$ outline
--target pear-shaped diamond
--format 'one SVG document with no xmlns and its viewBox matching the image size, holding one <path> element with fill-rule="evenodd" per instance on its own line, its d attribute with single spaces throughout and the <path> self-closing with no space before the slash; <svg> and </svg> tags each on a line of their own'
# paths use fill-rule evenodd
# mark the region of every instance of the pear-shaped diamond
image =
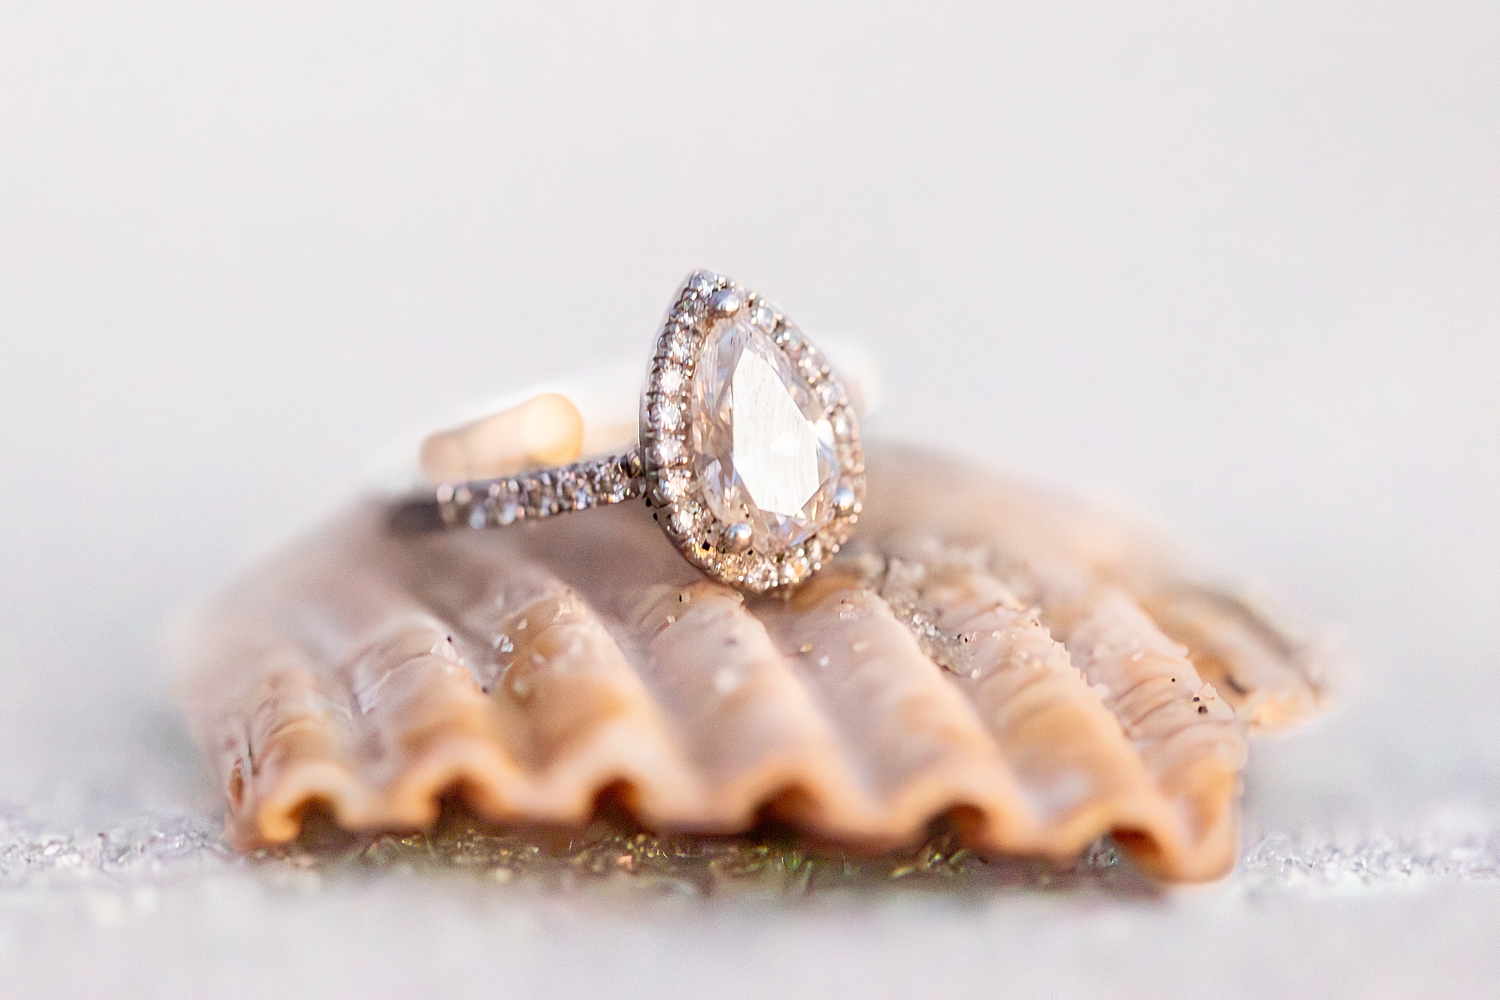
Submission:
<svg viewBox="0 0 1500 1000">
<path fill-rule="evenodd" d="M 742 318 L 720 320 L 709 332 L 693 377 L 690 431 L 695 470 L 702 482 L 704 498 L 717 518 L 724 523 L 749 523 L 754 549 L 769 555 L 797 546 L 829 523 L 835 515 L 832 499 L 840 478 L 833 433 L 821 402 L 768 333 Z"/>
</svg>

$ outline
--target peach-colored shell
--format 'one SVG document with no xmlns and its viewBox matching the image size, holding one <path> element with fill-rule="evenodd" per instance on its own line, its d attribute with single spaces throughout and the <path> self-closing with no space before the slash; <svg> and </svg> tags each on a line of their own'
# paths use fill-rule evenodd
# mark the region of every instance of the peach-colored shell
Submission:
<svg viewBox="0 0 1500 1000">
<path fill-rule="evenodd" d="M 1111 833 L 1146 870 L 1164 879 L 1212 879 L 1234 864 L 1246 725 L 1277 725 L 1310 715 L 1322 697 L 1304 649 L 1235 597 L 1186 579 L 1157 543 L 1079 504 L 911 450 L 871 446 L 866 510 L 849 550 L 794 595 L 748 599 L 700 576 L 659 531 L 641 502 L 496 530 L 440 532 L 398 531 L 388 502 L 369 498 L 233 586 L 196 617 L 182 646 L 187 712 L 226 792 L 228 836 L 241 849 L 295 838 L 308 805 L 320 803 L 348 830 L 429 828 L 449 795 L 488 820 L 580 824 L 608 791 L 650 828 L 723 833 L 744 831 L 765 814 L 788 820 L 813 835 L 875 850 L 919 840 L 934 816 L 949 814 L 974 849 L 1066 859 Z"/>
</svg>

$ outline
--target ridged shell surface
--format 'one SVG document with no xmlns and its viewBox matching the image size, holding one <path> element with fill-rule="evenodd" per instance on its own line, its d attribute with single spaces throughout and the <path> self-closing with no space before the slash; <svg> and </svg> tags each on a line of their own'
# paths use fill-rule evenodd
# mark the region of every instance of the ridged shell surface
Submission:
<svg viewBox="0 0 1500 1000">
<path fill-rule="evenodd" d="M 417 531 L 404 528 L 389 501 L 367 498 L 227 588 L 196 616 L 179 646 L 186 710 L 224 790 L 230 840 L 243 849 L 294 839 L 309 806 L 320 805 L 350 831 L 430 828 L 451 796 L 492 822 L 583 824 L 607 793 L 652 829 L 737 833 L 770 815 L 816 836 L 875 851 L 920 840 L 933 818 L 947 815 L 973 849 L 1067 860 L 1109 833 L 1151 874 L 1176 881 L 1218 877 L 1234 864 L 1247 727 L 1295 722 L 1318 707 L 1322 690 L 1307 646 L 1233 593 L 1198 583 L 1156 540 L 1084 505 L 917 451 L 871 446 L 865 511 L 851 544 L 823 573 L 792 593 L 749 598 L 703 578 L 659 531 L 646 505 L 633 503 L 494 530 Z"/>
</svg>

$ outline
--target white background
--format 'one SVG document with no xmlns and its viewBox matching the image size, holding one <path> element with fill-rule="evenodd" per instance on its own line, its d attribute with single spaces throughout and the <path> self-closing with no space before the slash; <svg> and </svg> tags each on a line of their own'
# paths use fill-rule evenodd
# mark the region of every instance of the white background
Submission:
<svg viewBox="0 0 1500 1000">
<path fill-rule="evenodd" d="M 701 982 L 722 966 L 741 990 L 774 980 L 783 993 L 861 977 L 872 994 L 923 983 L 919 928 L 941 925 L 951 993 L 1066 981 L 1145 990 L 1192 970 L 1221 993 L 1280 988 L 1404 990 L 1470 981 L 1496 988 L 1500 900 L 1500 8 L 1493 3 L 941 4 L 703 4 L 75 3 L 10 0 L 0 7 L 0 805 L 8 829 L 76 836 L 134 817 L 214 808 L 207 780 L 171 709 L 159 651 L 169 617 L 254 552 L 348 495 L 371 451 L 436 411 L 594 361 L 641 359 L 674 285 L 695 265 L 722 270 L 773 297 L 806 327 L 858 333 L 885 361 L 888 394 L 874 432 L 933 443 L 1151 515 L 1232 573 L 1260 581 L 1295 608 L 1340 628 L 1357 671 L 1337 716 L 1301 735 L 1256 746 L 1248 780 L 1248 835 L 1343 847 L 1335 886 L 1284 885 L 1258 904 L 1236 883 L 1149 906 L 1000 899 L 971 912 L 901 903 L 827 919 L 724 911 L 684 928 L 611 928 L 530 940 L 532 985 L 610 975 L 568 957 L 590 947 L 655 986 Z M 0 889 L 0 972 L 19 961 L 37 985 L 109 980 L 135 961 L 168 978 L 245 967 L 247 982 L 283 966 L 376 990 L 420 977 L 430 953 L 357 958 L 342 927 L 370 907 L 421 940 L 482 939 L 487 984 L 522 975 L 500 927 L 526 908 L 513 900 L 448 911 L 430 887 L 375 886 L 372 898 L 282 902 L 229 919 L 182 898 L 111 931 L 12 870 Z M 1360 877 L 1360 851 L 1396 842 L 1420 871 L 1488 857 L 1488 879 Z M 328 940 L 315 951 L 289 928 L 315 912 Z M 747 934 L 800 966 L 729 945 Z"/>
</svg>

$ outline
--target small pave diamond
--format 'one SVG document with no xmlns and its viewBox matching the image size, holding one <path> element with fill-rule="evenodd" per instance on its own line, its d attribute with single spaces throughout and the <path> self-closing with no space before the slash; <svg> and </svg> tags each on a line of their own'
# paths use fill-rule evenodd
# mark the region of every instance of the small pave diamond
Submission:
<svg viewBox="0 0 1500 1000">
<path fill-rule="evenodd" d="M 655 449 L 655 457 L 658 464 L 665 466 L 676 462 L 684 456 L 682 443 L 678 438 L 664 437 L 657 441 Z"/>
<path fill-rule="evenodd" d="M 680 533 L 687 534 L 693 531 L 697 524 L 697 518 L 691 509 L 685 508 L 678 510 L 672 514 L 671 520 L 673 528 Z"/>
<path fill-rule="evenodd" d="M 666 356 L 672 361 L 682 364 L 689 362 L 692 358 L 697 345 L 690 336 L 683 334 L 671 339 L 666 346 Z"/>
<path fill-rule="evenodd" d="M 673 470 L 663 474 L 660 480 L 660 492 L 665 500 L 669 502 L 679 501 L 686 497 L 690 486 L 690 479 L 687 473 L 681 470 Z"/>
<path fill-rule="evenodd" d="M 774 565 L 763 559 L 754 563 L 747 572 L 746 577 L 747 583 L 756 590 L 765 590 L 770 589 L 778 584 L 777 574 Z"/>
<path fill-rule="evenodd" d="M 768 333 L 773 333 L 775 329 L 775 311 L 763 300 L 756 303 L 751 312 L 750 321 L 762 330 Z"/>
<path fill-rule="evenodd" d="M 675 402 L 664 401 L 658 404 L 656 411 L 656 420 L 661 427 L 666 430 L 677 430 L 681 425 L 681 411 Z"/>
<path fill-rule="evenodd" d="M 660 373 L 658 377 L 658 386 L 661 392 L 668 395 L 674 395 L 683 388 L 686 378 L 682 368 L 677 366 L 667 366 Z"/>
<path fill-rule="evenodd" d="M 783 583 L 788 584 L 796 583 L 806 578 L 810 570 L 810 565 L 805 556 L 794 553 L 783 562 L 781 570 L 781 578 Z"/>
</svg>

